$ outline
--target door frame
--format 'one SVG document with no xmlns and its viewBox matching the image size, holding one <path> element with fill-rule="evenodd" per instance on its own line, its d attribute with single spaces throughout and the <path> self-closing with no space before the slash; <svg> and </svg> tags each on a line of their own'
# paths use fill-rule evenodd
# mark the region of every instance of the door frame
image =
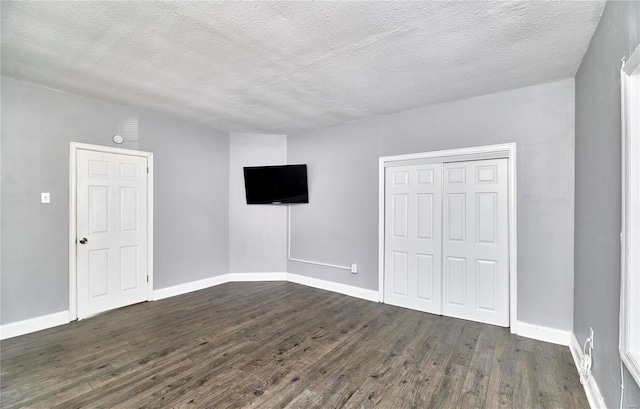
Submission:
<svg viewBox="0 0 640 409">
<path fill-rule="evenodd" d="M 508 242 L 509 272 L 509 320 L 511 333 L 517 333 L 517 214 L 516 143 L 490 145 L 399 155 L 379 157 L 379 251 L 378 269 L 379 273 L 378 294 L 378 302 L 384 302 L 384 274 L 385 232 L 384 228 L 385 216 L 385 168 L 403 162 L 421 161 L 446 162 L 507 158 L 508 162 L 508 224 L 509 238 Z"/>
<path fill-rule="evenodd" d="M 69 306 L 70 320 L 74 320 L 78 319 L 77 307 L 77 253 L 76 248 L 77 210 L 76 206 L 77 196 L 77 151 L 84 150 L 106 153 L 142 157 L 147 159 L 148 174 L 147 177 L 147 273 L 148 277 L 147 288 L 147 301 L 152 300 L 153 290 L 153 153 L 141 151 L 74 142 L 70 142 L 70 155 L 69 162 L 70 166 L 69 181 L 69 291 Z"/>
</svg>

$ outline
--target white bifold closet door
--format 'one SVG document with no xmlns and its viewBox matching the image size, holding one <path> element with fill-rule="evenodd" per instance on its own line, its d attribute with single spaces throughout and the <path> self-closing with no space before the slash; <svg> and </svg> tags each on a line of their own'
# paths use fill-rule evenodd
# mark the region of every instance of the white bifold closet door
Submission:
<svg viewBox="0 0 640 409">
<path fill-rule="evenodd" d="M 385 235 L 384 302 L 390 304 L 418 310 L 502 326 L 509 326 L 508 215 L 507 159 L 458 162 L 387 167 L 385 174 Z"/>
<path fill-rule="evenodd" d="M 437 314 L 442 314 L 441 273 L 441 252 L 442 172 L 443 164 L 431 164 L 391 167 L 386 169 L 385 220 L 385 262 L 384 299 L 385 303 Z"/>
<path fill-rule="evenodd" d="M 508 224 L 507 159 L 490 160 L 448 163 L 444 165 L 443 249 L 443 314 L 449 316 L 502 326 L 509 326 Z"/>
</svg>

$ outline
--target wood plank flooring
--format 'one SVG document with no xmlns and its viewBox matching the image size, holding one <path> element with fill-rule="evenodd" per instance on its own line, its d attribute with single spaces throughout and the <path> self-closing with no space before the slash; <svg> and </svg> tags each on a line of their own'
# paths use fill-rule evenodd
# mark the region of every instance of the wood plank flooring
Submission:
<svg viewBox="0 0 640 409">
<path fill-rule="evenodd" d="M 291 283 L 275 282 L 271 283 L 232 283 L 168 299 L 131 306 L 56 328 L 2 341 L 0 406 L 4 408 L 415 408 L 589 408 L 568 348 L 511 335 L 507 329 L 374 303 Z"/>
</svg>

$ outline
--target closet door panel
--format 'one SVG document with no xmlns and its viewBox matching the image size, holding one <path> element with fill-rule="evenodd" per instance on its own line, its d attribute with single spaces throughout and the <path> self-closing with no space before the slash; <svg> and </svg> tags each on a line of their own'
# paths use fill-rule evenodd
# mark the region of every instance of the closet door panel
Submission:
<svg viewBox="0 0 640 409">
<path fill-rule="evenodd" d="M 502 326 L 509 327 L 509 281 L 508 258 L 508 202 L 507 159 L 473 161 L 449 163 L 444 165 L 444 179 L 443 240 L 442 249 L 444 262 L 442 271 L 443 289 L 443 314 L 455 317 Z"/>
<path fill-rule="evenodd" d="M 442 314 L 441 266 L 442 170 L 443 164 L 426 164 L 405 166 L 390 167 L 385 170 L 385 249 L 384 280 L 384 302 L 390 304 L 437 314 Z"/>
</svg>

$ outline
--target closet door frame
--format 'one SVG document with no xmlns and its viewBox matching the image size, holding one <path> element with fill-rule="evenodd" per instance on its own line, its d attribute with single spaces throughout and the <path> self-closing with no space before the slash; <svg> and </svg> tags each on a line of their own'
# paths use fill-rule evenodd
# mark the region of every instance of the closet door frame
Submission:
<svg viewBox="0 0 640 409">
<path fill-rule="evenodd" d="M 385 168 L 390 167 L 410 164 L 464 161 L 486 159 L 495 159 L 506 158 L 508 162 L 508 193 L 509 269 L 509 317 L 511 333 L 517 333 L 517 212 L 516 143 L 508 143 L 504 144 L 491 145 L 418 153 L 380 157 L 379 162 L 379 273 L 378 299 L 380 303 L 384 301 L 385 229 Z"/>
</svg>

